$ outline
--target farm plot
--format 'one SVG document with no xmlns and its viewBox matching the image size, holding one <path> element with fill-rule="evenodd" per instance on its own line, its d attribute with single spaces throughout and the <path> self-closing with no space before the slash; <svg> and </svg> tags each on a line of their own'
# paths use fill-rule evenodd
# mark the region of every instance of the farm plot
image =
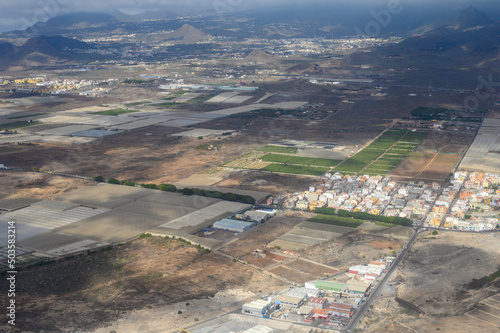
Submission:
<svg viewBox="0 0 500 333">
<path fill-rule="evenodd" d="M 236 168 L 244 168 L 249 165 L 255 163 L 262 156 L 266 153 L 254 152 L 253 153 L 249 153 L 241 156 L 240 157 L 228 162 L 224 164 L 225 167 Z M 256 167 L 251 167 L 249 168 L 253 169 Z"/>
<path fill-rule="evenodd" d="M 291 154 L 295 154 L 297 152 L 297 148 L 292 147 L 278 146 L 270 145 L 268 145 L 258 149 L 259 151 L 275 153 Z"/>
<path fill-rule="evenodd" d="M 313 167 L 309 166 L 291 165 L 273 163 L 261 169 L 261 170 L 266 171 L 283 173 L 298 174 L 320 176 L 324 174 L 331 169 L 324 167 Z"/>
<path fill-rule="evenodd" d="M 263 169 L 272 164 L 272 163 L 269 162 L 255 161 L 247 165 L 242 168 L 249 169 L 255 169 L 259 170 Z"/>
<path fill-rule="evenodd" d="M 336 160 L 320 158 L 314 158 L 294 156 L 288 155 L 272 154 L 268 154 L 260 158 L 264 161 L 269 162 L 286 163 L 304 165 L 331 167 L 338 165 L 342 161 Z"/>
<path fill-rule="evenodd" d="M 356 173 L 360 171 L 364 168 L 370 163 L 377 158 L 381 156 L 384 152 L 384 150 L 374 150 L 364 149 L 339 165 L 333 170 L 342 172 L 351 173 Z"/>
<path fill-rule="evenodd" d="M 438 181 L 442 182 L 448 177 L 449 173 L 453 171 L 461 159 L 461 154 L 451 154 L 439 153 L 426 167 L 422 173 L 417 177 L 417 180 L 428 181 Z"/>
<path fill-rule="evenodd" d="M 117 116 L 123 114 L 125 114 L 139 112 L 138 110 L 124 109 L 113 109 L 111 110 L 96 112 L 92 114 L 98 115 L 115 116 Z"/>
<path fill-rule="evenodd" d="M 36 125 L 42 124 L 39 122 L 19 121 L 15 121 L 17 122 L 13 122 L 0 125 L 0 130 L 4 130 L 5 131 L 9 130 L 13 130 Z"/>
<path fill-rule="evenodd" d="M 396 130 L 391 130 L 386 132 L 364 149 L 353 156 L 336 167 L 334 170 L 347 173 L 357 173 L 361 171 L 366 174 L 373 175 L 383 175 L 388 173 L 399 164 L 416 149 L 419 144 L 427 137 L 428 133 L 414 132 L 407 132 Z"/>
<path fill-rule="evenodd" d="M 310 262 L 300 259 L 298 259 L 293 261 L 286 264 L 287 267 L 311 274 L 315 276 L 329 276 L 338 272 L 338 269 L 331 267 L 327 267 L 323 266 Z"/>
</svg>

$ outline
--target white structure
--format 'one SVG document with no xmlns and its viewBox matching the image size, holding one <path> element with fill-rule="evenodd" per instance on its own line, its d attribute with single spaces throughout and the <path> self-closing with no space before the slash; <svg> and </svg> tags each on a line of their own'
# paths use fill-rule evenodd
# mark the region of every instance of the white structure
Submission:
<svg viewBox="0 0 500 333">
<path fill-rule="evenodd" d="M 244 232 L 251 228 L 251 227 L 255 225 L 255 223 L 236 220 L 226 218 L 221 220 L 214 223 L 213 226 L 216 229 L 220 229 L 232 231 L 237 232 Z"/>
<path fill-rule="evenodd" d="M 265 300 L 257 300 L 252 302 L 244 304 L 242 307 L 242 314 L 246 314 L 260 317 L 264 316 L 267 311 L 271 308 L 272 302 Z"/>
</svg>

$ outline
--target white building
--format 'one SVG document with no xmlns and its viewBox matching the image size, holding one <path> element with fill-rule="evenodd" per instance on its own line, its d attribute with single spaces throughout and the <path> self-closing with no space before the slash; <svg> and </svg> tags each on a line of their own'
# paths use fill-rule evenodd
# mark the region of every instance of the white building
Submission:
<svg viewBox="0 0 500 333">
<path fill-rule="evenodd" d="M 272 304 L 272 302 L 265 300 L 257 300 L 252 302 L 244 304 L 242 307 L 242 314 L 247 314 L 261 317 L 265 315 L 267 311 L 271 308 Z"/>
</svg>

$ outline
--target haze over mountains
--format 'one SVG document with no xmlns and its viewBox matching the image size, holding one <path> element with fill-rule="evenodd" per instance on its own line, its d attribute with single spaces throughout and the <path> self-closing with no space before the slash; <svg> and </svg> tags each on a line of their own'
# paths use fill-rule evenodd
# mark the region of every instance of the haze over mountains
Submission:
<svg viewBox="0 0 500 333">
<path fill-rule="evenodd" d="M 481 53 L 495 52 L 500 44 L 500 24 L 472 6 L 462 12 L 458 18 L 449 24 L 430 31 L 421 36 L 410 37 L 394 48 L 402 50 L 409 49 L 427 51 L 464 53 L 470 52 Z"/>
<path fill-rule="evenodd" d="M 296 5 L 288 11 L 284 11 L 279 14 L 271 8 L 267 13 L 257 10 L 230 14 L 240 19 L 236 21 L 220 19 L 215 17 L 194 17 L 182 19 L 157 19 L 169 16 L 168 11 L 148 12 L 137 15 L 129 15 L 116 11 L 112 14 L 81 13 L 69 14 L 55 17 L 42 24 L 38 24 L 23 31 L 15 31 L 1 34 L 2 39 L 8 41 L 0 45 L 0 56 L 3 68 L 30 60 L 31 63 L 63 60 L 82 59 L 82 51 L 95 46 L 77 40 L 129 34 L 136 37 L 125 39 L 119 43 L 110 43 L 107 47 L 123 47 L 123 45 L 158 45 L 166 43 L 181 44 L 209 43 L 211 36 L 223 36 L 237 40 L 254 37 L 271 39 L 324 37 L 331 38 L 338 36 L 355 36 L 352 26 L 362 15 L 353 12 L 353 16 L 341 18 L 338 13 L 322 9 L 322 13 L 318 12 L 319 7 L 311 6 L 298 14 L 295 7 L 301 5 Z M 408 58 L 421 53 L 425 56 L 441 55 L 454 57 L 456 62 L 480 64 L 484 68 L 493 67 L 499 60 L 498 53 L 500 45 L 500 23 L 470 5 L 455 17 L 440 25 L 432 16 L 420 22 L 412 21 L 403 24 L 399 21 L 406 16 L 402 10 L 401 15 L 392 15 L 389 24 L 381 29 L 380 36 L 386 34 L 400 36 L 410 35 L 404 41 L 381 49 L 382 54 Z M 249 61 L 268 63 L 274 61 L 273 56 L 261 52 L 250 56 Z M 354 6 L 343 8 L 342 14 L 353 10 Z M 74 50 L 80 50 L 77 57 Z M 364 27 L 360 20 L 359 27 Z M 22 38 L 31 35 L 30 39 Z M 91 59 L 100 58 L 95 55 Z M 355 62 L 357 57 L 352 58 Z"/>
</svg>

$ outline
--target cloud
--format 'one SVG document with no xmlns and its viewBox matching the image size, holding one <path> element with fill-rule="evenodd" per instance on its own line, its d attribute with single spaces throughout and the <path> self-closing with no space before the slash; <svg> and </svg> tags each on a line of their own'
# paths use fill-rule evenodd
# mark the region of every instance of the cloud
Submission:
<svg viewBox="0 0 500 333">
<path fill-rule="evenodd" d="M 380 6 L 385 6 L 388 2 L 398 0 L 254 0 L 250 1 L 246 0 L 144 0 L 87 0 L 83 1 L 69 0 L 2 0 L 2 10 L 0 14 L 0 31 L 19 29 L 24 29 L 39 21 L 44 21 L 53 17 L 69 13 L 82 11 L 105 12 L 114 9 L 119 9 L 130 14 L 140 13 L 147 10 L 166 10 L 184 15 L 193 15 L 201 13 L 215 13 L 217 6 L 232 10 L 242 10 L 258 6 L 281 5 L 289 6 L 294 3 L 301 4 L 323 3 L 331 5 L 337 3 L 343 7 L 348 6 L 366 6 L 367 10 Z M 412 6 L 427 5 L 431 6 L 438 3 L 442 8 L 443 3 L 448 3 L 451 8 L 464 7 L 469 4 L 496 4 L 496 0 L 441 0 L 437 2 L 433 0 L 400 0 L 402 4 Z"/>
</svg>

